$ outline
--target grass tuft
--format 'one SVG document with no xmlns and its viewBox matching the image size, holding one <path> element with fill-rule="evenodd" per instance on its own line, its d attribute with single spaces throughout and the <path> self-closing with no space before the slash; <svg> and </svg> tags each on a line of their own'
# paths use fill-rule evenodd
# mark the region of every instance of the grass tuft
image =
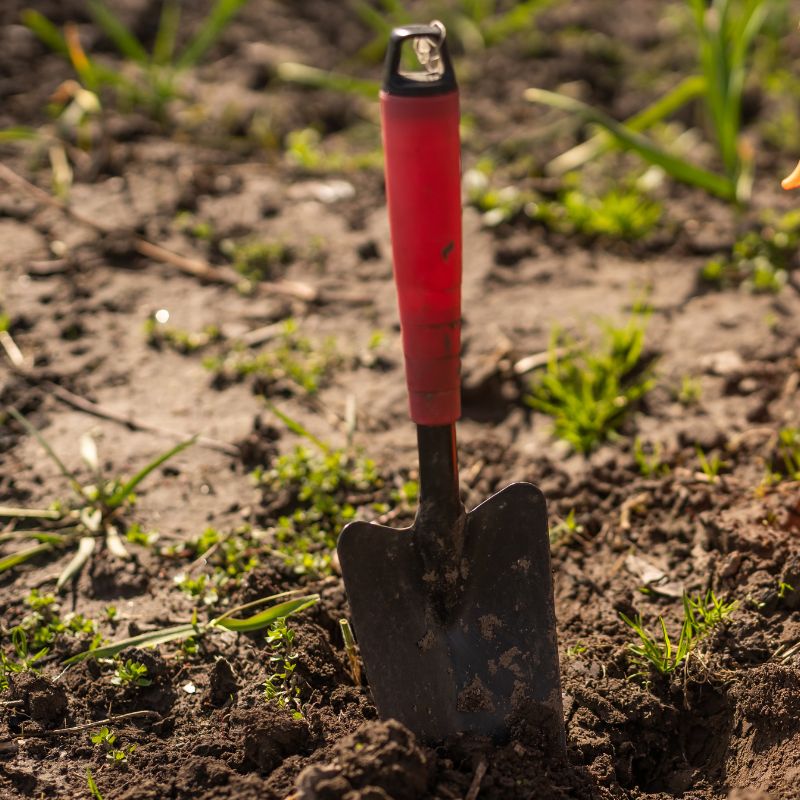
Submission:
<svg viewBox="0 0 800 800">
<path fill-rule="evenodd" d="M 179 0 L 163 0 L 153 42 L 149 50 L 105 0 L 86 0 L 86 10 L 115 48 L 124 63 L 119 70 L 100 63 L 84 51 L 79 40 L 77 27 L 68 23 L 62 31 L 41 13 L 33 9 L 26 9 L 21 16 L 22 22 L 48 47 L 71 63 L 81 84 L 93 93 L 105 89 L 112 91 L 121 108 L 143 109 L 157 119 L 165 119 L 168 104 L 182 95 L 181 74 L 196 66 L 220 37 L 238 12 L 249 0 L 216 0 L 199 28 L 180 52 L 176 52 L 181 8 Z"/>
<path fill-rule="evenodd" d="M 141 482 L 160 466 L 194 443 L 195 437 L 182 442 L 157 456 L 127 480 L 121 478 L 107 479 L 101 473 L 96 447 L 92 437 L 86 436 L 81 439 L 81 456 L 92 473 L 92 482 L 83 485 L 74 472 L 69 470 L 44 437 L 25 417 L 12 407 L 9 412 L 38 442 L 59 470 L 73 491 L 73 497 L 68 501 L 55 503 L 51 509 L 18 509 L 0 506 L 0 516 L 15 519 L 37 519 L 42 522 L 42 530 L 16 530 L 3 534 L 0 541 L 34 540 L 39 543 L 18 549 L 0 559 L 0 573 L 9 570 L 38 556 L 45 555 L 56 556 L 74 548 L 74 555 L 58 577 L 56 587 L 59 591 L 77 576 L 92 556 L 99 540 L 116 557 L 125 559 L 130 556 L 119 533 L 124 526 L 119 517 L 135 503 L 135 490 Z"/>
<path fill-rule="evenodd" d="M 687 0 L 686 6 L 693 20 L 699 74 L 691 88 L 685 80 L 671 93 L 651 108 L 662 105 L 669 114 L 699 95 L 712 129 L 712 137 L 722 170 L 713 171 L 697 165 L 662 145 L 642 131 L 664 115 L 643 112 L 625 123 L 618 122 L 601 110 L 566 95 L 536 88 L 528 89 L 525 95 L 528 100 L 564 110 L 602 129 L 605 136 L 621 148 L 635 153 L 652 165 L 659 167 L 671 177 L 732 202 L 746 202 L 751 194 L 754 154 L 752 146 L 748 147 L 742 136 L 742 100 L 755 40 L 775 4 L 759 0 Z M 604 147 L 593 147 L 590 157 L 603 152 Z"/>
<path fill-rule="evenodd" d="M 241 343 L 219 355 L 209 356 L 203 360 L 203 367 L 213 373 L 217 381 L 225 381 L 252 376 L 257 379 L 259 390 L 263 393 L 279 384 L 285 384 L 294 389 L 309 394 L 315 394 L 323 387 L 341 358 L 337 351 L 335 340 L 331 337 L 324 339 L 321 343 L 313 341 L 299 332 L 297 324 L 292 318 L 285 322 L 281 334 L 259 351 L 254 353 Z"/>
<path fill-rule="evenodd" d="M 668 634 L 665 621 L 662 616 L 658 617 L 660 634 L 654 637 L 644 628 L 641 615 L 631 619 L 621 612 L 620 617 L 637 635 L 639 643 L 629 643 L 628 648 L 631 655 L 631 662 L 637 670 L 631 677 L 642 677 L 647 678 L 652 670 L 661 675 L 673 674 L 686 660 L 702 639 L 731 615 L 738 605 L 737 601 L 726 603 L 717 597 L 711 589 L 706 594 L 693 597 L 683 594 L 683 621 L 677 641 L 673 641 Z"/>
<path fill-rule="evenodd" d="M 603 339 L 597 347 L 581 346 L 556 330 L 551 338 L 550 355 L 546 371 L 531 382 L 530 393 L 525 399 L 531 407 L 553 418 L 555 435 L 569 442 L 577 452 L 587 454 L 599 444 L 615 435 L 622 423 L 655 383 L 650 370 L 643 356 L 645 327 L 642 315 L 636 315 L 621 327 L 603 324 Z M 569 349 L 566 355 L 559 356 L 565 346 Z"/>
<path fill-rule="evenodd" d="M 701 281 L 718 289 L 725 289 L 742 287 L 756 293 L 778 293 L 786 284 L 791 270 L 796 264 L 796 256 L 800 243 L 800 211 L 794 210 L 779 216 L 769 212 L 763 215 L 757 226 L 739 236 L 728 254 L 712 259 L 703 266 L 700 273 Z"/>
</svg>

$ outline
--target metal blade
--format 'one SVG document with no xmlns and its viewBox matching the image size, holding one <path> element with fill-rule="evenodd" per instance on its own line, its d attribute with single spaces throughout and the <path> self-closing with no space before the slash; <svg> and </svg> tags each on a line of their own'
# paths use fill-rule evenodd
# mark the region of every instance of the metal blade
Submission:
<svg viewBox="0 0 800 800">
<path fill-rule="evenodd" d="M 440 740 L 457 733 L 470 732 L 505 739 L 515 717 L 534 719 L 552 742 L 563 748 L 564 734 L 546 511 L 543 494 L 531 484 L 517 483 L 504 489 L 467 514 L 459 603 L 442 621 L 431 602 L 431 575 L 424 575 L 421 558 L 414 545 L 418 524 L 402 531 L 360 521 L 347 526 L 340 537 L 338 550 L 355 630 L 375 701 L 381 716 L 397 718 L 423 739 Z"/>
</svg>

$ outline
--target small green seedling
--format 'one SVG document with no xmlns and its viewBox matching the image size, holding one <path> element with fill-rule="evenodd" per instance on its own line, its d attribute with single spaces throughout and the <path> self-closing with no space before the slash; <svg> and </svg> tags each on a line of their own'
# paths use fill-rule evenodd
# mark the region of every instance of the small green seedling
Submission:
<svg viewBox="0 0 800 800">
<path fill-rule="evenodd" d="M 349 662 L 354 683 L 357 686 L 361 686 L 361 666 L 354 636 L 349 621 L 345 618 L 341 618 L 339 622 L 346 653 Z"/>
<path fill-rule="evenodd" d="M 118 686 L 123 686 L 146 687 L 152 685 L 152 680 L 147 677 L 148 671 L 147 667 L 142 663 L 127 659 L 125 663 L 119 662 L 115 669 L 114 675 L 111 679 L 111 683 Z"/>
<path fill-rule="evenodd" d="M 588 646 L 579 642 L 571 646 L 566 649 L 566 654 L 568 658 L 576 658 L 581 655 L 588 651 Z"/>
<path fill-rule="evenodd" d="M 779 583 L 777 595 L 779 599 L 784 599 L 789 592 L 794 592 L 795 588 L 790 584 L 781 580 Z"/>
<path fill-rule="evenodd" d="M 285 151 L 287 163 L 308 172 L 341 172 L 345 173 L 368 169 L 379 169 L 383 163 L 381 150 L 377 147 L 378 142 L 375 128 L 368 129 L 370 147 L 362 152 L 354 153 L 323 147 L 322 137 L 319 131 L 314 128 L 304 128 L 287 133 L 285 140 Z"/>
<path fill-rule="evenodd" d="M 663 206 L 634 187 L 619 186 L 597 196 L 590 195 L 577 188 L 569 188 L 562 191 L 556 202 L 543 201 L 526 204 L 524 210 L 531 219 L 541 222 L 551 229 L 570 235 L 577 234 L 592 238 L 600 237 L 630 241 L 641 239 L 651 232 L 659 223 L 663 215 Z"/>
<path fill-rule="evenodd" d="M 292 248 L 280 241 L 248 240 L 237 242 L 230 240 L 223 240 L 220 244 L 220 251 L 231 260 L 233 268 L 249 281 L 256 283 L 263 281 L 273 280 L 279 277 L 295 257 Z"/>
<path fill-rule="evenodd" d="M 341 529 L 356 517 L 356 509 L 348 498 L 354 494 L 374 493 L 384 485 L 373 462 L 341 449 L 333 449 L 297 422 L 273 407 L 272 411 L 295 433 L 306 439 L 314 447 L 297 446 L 291 453 L 280 456 L 269 470 L 257 468 L 253 475 L 258 484 L 272 497 L 282 492 L 291 495 L 285 512 L 270 531 L 275 537 L 277 551 L 298 574 L 330 574 L 334 549 Z"/>
<path fill-rule="evenodd" d="M 796 481 L 800 481 L 800 428 L 787 427 L 779 431 L 778 454 L 778 458 L 781 463 L 779 470 L 781 478 Z"/>
<path fill-rule="evenodd" d="M 91 742 L 96 745 L 103 745 L 108 747 L 112 747 L 117 737 L 112 733 L 108 727 L 103 727 L 96 733 L 91 735 L 90 738 Z"/>
<path fill-rule="evenodd" d="M 685 374 L 681 379 L 681 384 L 674 396 L 682 406 L 688 407 L 696 405 L 700 402 L 702 395 L 702 386 L 699 379 Z"/>
<path fill-rule="evenodd" d="M 327 382 L 340 359 L 334 338 L 329 337 L 321 342 L 315 342 L 299 333 L 297 323 L 291 319 L 285 322 L 282 333 L 258 352 L 253 352 L 243 345 L 237 344 L 226 353 L 207 357 L 202 363 L 205 368 L 224 380 L 254 376 L 259 382 L 262 392 L 266 393 L 269 388 L 281 383 L 307 394 L 316 394 Z"/>
<path fill-rule="evenodd" d="M 159 350 L 169 348 L 181 354 L 189 354 L 199 351 L 211 344 L 221 340 L 222 336 L 220 329 L 215 325 L 207 325 L 199 332 L 192 332 L 171 326 L 159 321 L 156 316 L 151 314 L 147 319 L 144 326 L 144 331 L 147 342 L 151 347 Z"/>
<path fill-rule="evenodd" d="M 106 752 L 106 758 L 114 763 L 119 763 L 126 762 L 128 757 L 135 749 L 135 744 L 123 749 L 114 746 L 117 740 L 117 736 L 111 732 L 110 728 L 103 726 L 97 733 L 90 736 L 90 740 L 95 746 L 102 747 Z"/>
<path fill-rule="evenodd" d="M 294 648 L 295 633 L 287 626 L 285 618 L 278 618 L 270 627 L 267 634 L 267 643 L 271 652 L 269 660 L 271 671 L 265 683 L 265 695 L 268 701 L 276 703 L 280 709 L 290 710 L 295 718 L 303 718 L 303 708 L 300 686 L 295 671 L 299 655 Z"/>
<path fill-rule="evenodd" d="M 634 441 L 634 458 L 640 473 L 644 478 L 657 477 L 661 477 L 669 474 L 670 469 L 668 465 L 661 460 L 662 445 L 657 441 L 649 448 L 651 452 L 647 452 L 644 444 L 640 438 L 636 437 Z"/>
<path fill-rule="evenodd" d="M 193 559 L 193 564 L 188 573 L 180 573 L 174 576 L 174 580 L 181 590 L 193 597 L 202 598 L 203 603 L 209 606 L 217 603 L 222 595 L 241 581 L 242 577 L 259 564 L 259 552 L 263 550 L 265 533 L 245 525 L 224 534 L 213 528 L 207 528 L 200 537 L 189 543 L 182 553 Z M 193 568 L 202 563 L 210 572 L 194 573 Z"/>
<path fill-rule="evenodd" d="M 575 536 L 584 532 L 584 526 L 578 523 L 576 519 L 575 508 L 570 510 L 565 518 L 559 520 L 557 524 L 551 527 L 549 531 L 549 536 L 551 547 L 568 543 Z"/>
<path fill-rule="evenodd" d="M 498 189 L 492 187 L 490 177 L 495 165 L 485 159 L 466 173 L 464 181 L 467 191 L 468 202 L 481 212 L 483 224 L 488 227 L 495 227 L 523 215 L 553 231 L 572 236 L 576 235 L 633 241 L 644 237 L 657 226 L 663 214 L 662 207 L 631 183 L 620 185 L 600 194 L 590 194 L 577 186 L 575 181 L 569 181 L 553 201 L 533 191 L 524 191 L 513 185 Z"/>
<path fill-rule="evenodd" d="M 757 491 L 762 495 L 769 487 L 784 481 L 800 481 L 800 428 L 788 427 L 778 431 L 777 446 L 768 461 L 765 475 Z"/>
<path fill-rule="evenodd" d="M 712 260 L 703 266 L 700 275 L 702 281 L 721 289 L 743 287 L 755 293 L 777 293 L 786 285 L 800 242 L 800 211 L 794 210 L 778 217 L 774 213 L 766 213 L 760 219 L 756 227 L 745 232 L 737 238 L 730 253 Z"/>
<path fill-rule="evenodd" d="M 48 649 L 44 648 L 32 654 L 29 652 L 27 635 L 22 627 L 18 626 L 11 630 L 10 636 L 14 653 L 16 660 L 6 655 L 4 651 L 0 650 L 0 690 L 7 689 L 9 684 L 8 675 L 32 671 L 37 672 L 35 664 L 47 654 Z"/>
<path fill-rule="evenodd" d="M 24 617 L 19 626 L 27 635 L 34 650 L 52 649 L 58 637 L 69 637 L 73 639 L 83 639 L 87 636 L 91 637 L 91 646 L 97 646 L 102 640 L 95 622 L 78 613 L 67 613 L 62 617 L 59 606 L 53 594 L 41 594 L 37 589 L 33 589 L 25 600 L 25 604 L 32 610 Z"/>
<path fill-rule="evenodd" d="M 706 455 L 701 447 L 697 446 L 696 451 L 702 472 L 709 483 L 714 483 L 718 481 L 720 471 L 727 466 L 727 462 L 723 461 L 717 453 L 713 454 L 709 459 Z"/>
<path fill-rule="evenodd" d="M 138 522 L 133 522 L 127 529 L 125 533 L 125 538 L 128 542 L 139 545 L 146 548 L 152 546 L 158 540 L 159 536 L 158 532 L 153 530 L 146 532 Z"/>
<path fill-rule="evenodd" d="M 576 451 L 586 454 L 603 441 L 614 436 L 625 419 L 652 387 L 655 381 L 643 354 L 645 328 L 641 315 L 636 315 L 621 327 L 603 324 L 603 339 L 597 347 L 579 346 L 556 330 L 551 337 L 550 352 L 546 372 L 531 381 L 531 392 L 525 399 L 530 406 L 552 417 L 554 421 L 554 433 L 571 444 Z M 565 345 L 569 346 L 568 352 L 560 357 Z"/>
<path fill-rule="evenodd" d="M 717 597 L 711 589 L 704 595 L 699 595 L 693 598 L 684 594 L 682 602 L 684 614 L 680 633 L 677 642 L 670 639 L 663 616 L 659 616 L 660 636 L 654 638 L 644 628 L 641 616 L 637 615 L 633 620 L 620 612 L 620 618 L 637 634 L 640 644 L 628 644 L 632 664 L 638 669 L 631 677 L 647 677 L 651 669 L 662 675 L 672 674 L 684 663 L 698 643 L 718 625 L 728 618 L 738 605 L 736 601 L 727 604 Z"/>
<path fill-rule="evenodd" d="M 196 218 L 191 212 L 185 211 L 180 211 L 174 219 L 174 223 L 179 230 L 188 234 L 194 238 L 203 241 L 210 241 L 215 238 L 215 233 L 212 223 L 206 220 Z"/>
<path fill-rule="evenodd" d="M 93 554 L 98 540 L 102 540 L 110 553 L 118 558 L 127 559 L 129 555 L 119 531 L 125 529 L 119 517 L 135 502 L 135 490 L 141 482 L 157 468 L 195 442 L 194 437 L 171 448 L 155 458 L 129 479 L 107 479 L 101 473 L 96 445 L 93 439 L 87 435 L 81 438 L 81 456 L 92 473 L 93 481 L 83 485 L 73 472 L 68 469 L 43 436 L 25 417 L 12 407 L 8 411 L 39 443 L 67 481 L 75 496 L 68 502 L 60 502 L 48 509 L 31 509 L 0 506 L 0 517 L 38 520 L 43 524 L 40 529 L 11 531 L 0 535 L 0 541 L 32 540 L 38 543 L 20 549 L 0 558 L 0 574 L 38 556 L 55 556 L 70 548 L 76 548 L 76 553 L 57 578 L 56 588 L 59 592 L 80 573 Z"/>
</svg>

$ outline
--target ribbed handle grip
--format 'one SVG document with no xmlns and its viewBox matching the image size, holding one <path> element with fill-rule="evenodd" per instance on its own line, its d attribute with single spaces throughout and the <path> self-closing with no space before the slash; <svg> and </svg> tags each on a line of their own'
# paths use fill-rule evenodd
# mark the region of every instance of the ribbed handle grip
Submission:
<svg viewBox="0 0 800 800">
<path fill-rule="evenodd" d="M 381 112 L 387 193 L 393 252 L 395 282 L 397 287 L 411 419 L 420 425 L 443 425 L 453 423 L 460 415 L 460 352 L 462 245 L 460 183 L 459 101 L 457 89 L 443 93 L 401 95 L 381 91 Z"/>
</svg>

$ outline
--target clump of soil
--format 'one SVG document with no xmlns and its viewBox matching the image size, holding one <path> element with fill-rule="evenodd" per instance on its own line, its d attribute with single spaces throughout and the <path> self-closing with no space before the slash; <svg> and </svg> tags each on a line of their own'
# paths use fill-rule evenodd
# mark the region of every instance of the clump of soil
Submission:
<svg viewBox="0 0 800 800">
<path fill-rule="evenodd" d="M 369 723 L 339 742 L 334 749 L 334 759 L 331 763 L 309 767 L 301 773 L 297 780 L 299 800 L 328 800 L 366 798 L 373 800 L 413 800 L 424 795 L 432 775 L 431 759 L 416 743 L 413 734 L 397 721 Z"/>
</svg>

